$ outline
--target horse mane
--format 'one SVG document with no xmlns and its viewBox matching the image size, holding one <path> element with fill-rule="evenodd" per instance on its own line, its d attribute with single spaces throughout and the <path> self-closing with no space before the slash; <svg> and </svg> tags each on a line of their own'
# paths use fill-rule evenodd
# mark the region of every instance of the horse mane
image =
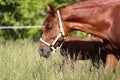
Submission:
<svg viewBox="0 0 120 80">
<path fill-rule="evenodd" d="M 75 9 L 80 8 L 85 8 L 83 9 L 88 8 L 90 8 L 98 6 L 100 6 L 108 4 L 113 3 L 117 1 L 118 1 L 119 4 L 120 0 L 87 0 L 85 1 L 74 3 L 73 3 L 60 7 L 57 8 L 57 10 L 59 10 L 65 8 L 70 8 L 68 9 L 73 8 Z M 88 5 L 88 3 L 89 3 L 89 4 Z"/>
</svg>

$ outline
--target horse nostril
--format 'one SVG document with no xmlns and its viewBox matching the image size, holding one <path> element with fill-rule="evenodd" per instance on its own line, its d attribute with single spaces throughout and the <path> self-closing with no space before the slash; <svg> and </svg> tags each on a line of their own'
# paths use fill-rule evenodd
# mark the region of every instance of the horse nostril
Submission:
<svg viewBox="0 0 120 80">
<path fill-rule="evenodd" d="M 38 51 L 41 56 L 43 53 L 43 49 L 39 49 Z"/>
<path fill-rule="evenodd" d="M 40 50 L 43 54 L 43 49 L 41 49 Z"/>
<path fill-rule="evenodd" d="M 50 51 L 47 51 L 47 54 L 50 54 Z"/>
<path fill-rule="evenodd" d="M 50 51 L 46 51 L 46 55 L 43 56 L 47 58 L 50 56 Z"/>
</svg>

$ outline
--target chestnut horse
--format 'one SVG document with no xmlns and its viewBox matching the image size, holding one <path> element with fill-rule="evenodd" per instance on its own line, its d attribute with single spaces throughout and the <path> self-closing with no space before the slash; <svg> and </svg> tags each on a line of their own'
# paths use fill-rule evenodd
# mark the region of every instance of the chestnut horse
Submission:
<svg viewBox="0 0 120 80">
<path fill-rule="evenodd" d="M 43 55 L 50 55 L 51 49 L 52 49 L 60 44 L 60 42 L 64 41 L 64 36 L 65 38 L 68 34 L 70 32 L 74 30 L 78 30 L 90 33 L 99 37 L 103 39 L 103 43 L 105 44 L 106 48 L 109 48 L 109 54 L 107 55 L 106 64 L 106 68 L 113 68 L 113 67 L 118 61 L 117 57 L 114 55 L 119 55 L 116 53 L 120 53 L 120 36 L 119 38 L 120 30 L 120 0 L 90 0 L 88 1 L 75 3 L 60 7 L 56 9 L 55 9 L 51 6 L 47 6 L 47 16 L 45 22 L 45 26 L 43 27 L 43 31 L 42 38 L 40 39 L 42 43 L 40 44 L 40 48 L 39 48 Z"/>
<path fill-rule="evenodd" d="M 107 49 L 106 50 L 102 40 L 98 38 L 83 38 L 85 39 L 71 36 L 67 36 L 67 40 L 65 41 L 64 42 L 60 49 L 61 54 L 65 57 L 65 61 L 64 59 L 63 64 L 64 65 L 66 61 L 70 59 L 73 63 L 74 60 L 76 63 L 76 60 L 86 60 L 90 59 L 95 67 L 99 68 L 100 61 L 101 59 L 103 64 L 105 64 L 106 59 Z"/>
</svg>

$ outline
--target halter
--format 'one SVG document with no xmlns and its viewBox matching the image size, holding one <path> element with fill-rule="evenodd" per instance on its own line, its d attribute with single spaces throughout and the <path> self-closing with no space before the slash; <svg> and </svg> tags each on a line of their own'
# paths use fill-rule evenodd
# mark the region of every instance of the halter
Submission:
<svg viewBox="0 0 120 80">
<path fill-rule="evenodd" d="M 60 37 L 64 36 L 64 40 L 65 39 L 65 35 L 63 27 L 61 18 L 59 10 L 57 10 L 58 20 L 59 18 L 59 24 L 60 32 L 53 42 L 51 43 L 53 44 L 51 44 L 47 42 L 41 38 L 40 37 L 40 41 L 49 47 L 54 51 L 55 50 L 54 46 L 56 42 L 57 42 Z"/>
</svg>

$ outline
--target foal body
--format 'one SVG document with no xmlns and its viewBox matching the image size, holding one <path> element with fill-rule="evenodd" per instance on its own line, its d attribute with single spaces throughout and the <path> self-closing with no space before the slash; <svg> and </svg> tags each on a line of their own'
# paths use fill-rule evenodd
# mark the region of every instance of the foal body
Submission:
<svg viewBox="0 0 120 80">
<path fill-rule="evenodd" d="M 101 39 L 97 38 L 88 38 L 82 39 L 77 37 L 69 36 L 68 36 L 66 41 L 64 41 L 64 42 L 60 49 L 61 50 L 61 54 L 65 57 L 65 60 L 68 60 L 69 59 L 73 61 L 80 60 L 86 60 L 90 59 L 92 62 L 94 66 L 99 67 L 99 62 L 101 59 L 104 65 L 105 63 L 106 57 L 102 57 L 105 56 L 106 56 L 106 52 L 105 47 Z M 97 65 L 95 64 L 96 62 L 97 64 Z"/>
</svg>

